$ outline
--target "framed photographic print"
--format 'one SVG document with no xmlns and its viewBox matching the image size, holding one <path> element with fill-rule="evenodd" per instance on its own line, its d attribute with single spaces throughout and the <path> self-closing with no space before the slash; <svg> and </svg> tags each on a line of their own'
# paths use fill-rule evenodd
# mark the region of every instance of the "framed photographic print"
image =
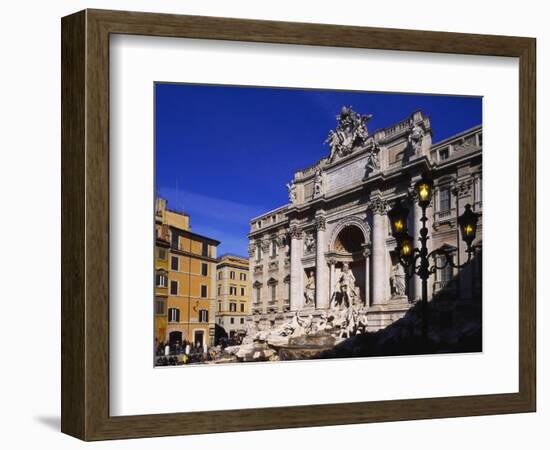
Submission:
<svg viewBox="0 0 550 450">
<path fill-rule="evenodd" d="M 158 436 L 535 411 L 535 39 L 525 38 L 94 10 L 85 10 L 62 19 L 62 431 L 85 440 Z"/>
</svg>

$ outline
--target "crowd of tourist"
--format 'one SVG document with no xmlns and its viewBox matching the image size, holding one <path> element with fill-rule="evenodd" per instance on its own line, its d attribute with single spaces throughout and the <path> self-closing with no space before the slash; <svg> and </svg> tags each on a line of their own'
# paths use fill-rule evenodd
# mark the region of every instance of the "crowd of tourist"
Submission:
<svg viewBox="0 0 550 450">
<path fill-rule="evenodd" d="M 214 351 L 205 344 L 198 343 L 194 344 L 185 340 L 182 342 L 157 342 L 155 350 L 155 366 L 181 365 L 185 364 L 206 362 L 212 360 L 213 355 L 211 353 Z"/>
<path fill-rule="evenodd" d="M 179 341 L 171 342 L 156 342 L 155 351 L 155 366 L 169 366 L 182 365 L 196 363 L 205 363 L 213 360 L 219 352 L 224 350 L 227 346 L 241 345 L 242 337 L 223 337 L 219 339 L 219 346 L 209 348 L 206 343 L 203 344 L 198 342 L 194 344 L 186 340 L 180 343 Z"/>
</svg>

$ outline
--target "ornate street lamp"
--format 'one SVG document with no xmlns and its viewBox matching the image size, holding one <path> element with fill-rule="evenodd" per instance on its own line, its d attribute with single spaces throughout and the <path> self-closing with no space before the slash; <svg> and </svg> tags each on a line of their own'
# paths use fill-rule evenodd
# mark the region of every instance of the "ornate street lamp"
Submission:
<svg viewBox="0 0 550 450">
<path fill-rule="evenodd" d="M 399 255 L 406 260 L 412 256 L 414 249 L 413 239 L 410 235 L 406 234 L 402 234 L 396 238 L 398 247 Z"/>
<path fill-rule="evenodd" d="M 471 247 L 471 245 L 476 235 L 478 218 L 478 214 L 472 212 L 470 204 L 466 204 L 464 213 L 458 218 L 458 224 L 460 228 L 462 239 L 467 245 L 469 250 Z"/>
<path fill-rule="evenodd" d="M 468 260 L 462 264 L 458 265 L 453 262 L 452 250 L 444 248 L 436 249 L 429 253 L 427 248 L 428 234 L 426 210 L 431 200 L 433 192 L 433 181 L 425 174 L 415 185 L 415 193 L 422 211 L 422 215 L 420 219 L 422 226 L 419 233 L 420 248 L 414 247 L 414 238 L 409 235 L 407 229 L 407 222 L 408 210 L 402 206 L 400 200 L 396 202 L 393 208 L 388 212 L 393 236 L 396 240 L 400 264 L 405 268 L 406 273 L 409 278 L 415 274 L 420 277 L 422 290 L 422 306 L 423 316 L 422 335 L 426 343 L 428 326 L 427 299 L 427 284 L 430 274 L 449 265 L 460 269 L 470 262 L 473 251 L 472 243 L 476 234 L 479 215 L 471 211 L 471 206 L 467 204 L 464 212 L 457 220 L 462 238 L 467 245 Z M 444 256 L 444 261 L 442 265 L 437 265 L 436 256 Z M 434 263 L 431 267 L 429 262 L 430 258 L 434 258 Z"/>
<path fill-rule="evenodd" d="M 415 188 L 416 193 L 418 200 L 419 205 L 424 209 L 429 205 L 432 197 L 433 189 L 433 181 L 424 174 L 421 179 L 416 183 Z"/>
<path fill-rule="evenodd" d="M 403 207 L 399 198 L 392 209 L 388 213 L 389 218 L 392 231 L 392 235 L 397 239 L 397 236 L 407 233 L 407 225 L 408 209 Z"/>
</svg>

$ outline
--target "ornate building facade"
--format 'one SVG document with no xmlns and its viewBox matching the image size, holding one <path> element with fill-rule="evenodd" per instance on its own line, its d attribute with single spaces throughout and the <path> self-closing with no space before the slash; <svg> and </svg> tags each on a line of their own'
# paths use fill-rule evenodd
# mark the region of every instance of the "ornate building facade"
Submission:
<svg viewBox="0 0 550 450">
<path fill-rule="evenodd" d="M 358 114 L 349 107 L 342 107 L 335 130 L 330 131 L 326 142 L 331 152 L 311 166 L 296 172 L 288 187 L 290 203 L 250 220 L 249 249 L 252 295 L 252 314 L 248 317 L 258 325 L 267 327 L 280 324 L 298 311 L 314 318 L 342 302 L 353 303 L 365 310 L 370 332 L 382 328 L 403 316 L 421 295 L 420 280 L 416 275 L 408 280 L 397 261 L 395 250 L 396 244 L 391 235 L 387 213 L 397 199 L 409 206 L 409 230 L 415 238 L 419 235 L 421 210 L 415 201 L 412 186 L 427 172 L 434 180 L 434 195 L 427 211 L 430 234 L 429 246 L 432 250 L 444 246 L 452 250 L 455 262 L 460 263 L 466 258 L 465 245 L 460 239 L 456 219 L 468 202 L 480 216 L 476 248 L 481 252 L 482 174 L 482 125 L 467 130 L 434 144 L 429 117 L 418 111 L 390 127 L 369 133 L 367 123 L 371 116 Z M 450 296 L 466 302 L 481 294 L 481 257 L 460 273 L 450 268 L 439 270 L 430 278 L 429 298 Z"/>
</svg>

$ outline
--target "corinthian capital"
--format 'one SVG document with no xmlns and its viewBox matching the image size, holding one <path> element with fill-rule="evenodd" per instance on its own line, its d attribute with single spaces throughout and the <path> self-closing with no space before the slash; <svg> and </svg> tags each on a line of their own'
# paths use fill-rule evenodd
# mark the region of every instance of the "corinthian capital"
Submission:
<svg viewBox="0 0 550 450">
<path fill-rule="evenodd" d="M 372 199 L 369 204 L 369 207 L 375 215 L 383 215 L 387 213 L 388 207 L 387 202 L 378 197 Z"/>
<path fill-rule="evenodd" d="M 303 235 L 303 232 L 301 227 L 297 225 L 293 225 L 290 227 L 290 231 L 289 233 L 291 237 L 291 239 L 302 239 Z"/>
<path fill-rule="evenodd" d="M 325 231 L 326 227 L 326 218 L 323 216 L 320 216 L 316 217 L 316 226 L 317 230 Z"/>
</svg>

